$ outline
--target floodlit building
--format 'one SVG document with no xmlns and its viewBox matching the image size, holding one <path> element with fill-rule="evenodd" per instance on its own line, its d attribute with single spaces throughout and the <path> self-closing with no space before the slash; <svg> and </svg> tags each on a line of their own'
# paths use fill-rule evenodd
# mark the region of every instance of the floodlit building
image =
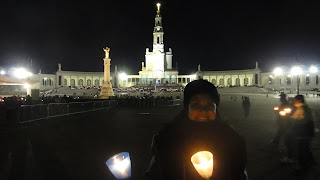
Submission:
<svg viewBox="0 0 320 180">
<path fill-rule="evenodd" d="M 137 75 L 130 75 L 118 72 L 117 67 L 114 70 L 110 75 L 110 81 L 113 87 L 149 86 L 183 86 L 195 79 L 204 79 L 218 86 L 263 86 L 268 88 L 290 90 L 295 91 L 298 82 L 301 90 L 306 89 L 319 88 L 319 71 L 308 75 L 307 73 L 292 77 L 288 75 L 275 76 L 274 72 L 261 72 L 256 61 L 256 68 L 241 70 L 217 71 L 202 71 L 200 65 L 198 65 L 198 71 L 193 74 L 185 75 L 179 74 L 177 67 L 173 67 L 173 51 L 169 47 L 167 52 L 165 49 L 164 36 L 164 29 L 162 25 L 162 17 L 160 11 L 160 4 L 157 4 L 157 10 L 155 18 L 155 23 L 153 31 L 153 43 L 152 50 L 146 47 L 145 56 L 145 61 L 141 63 L 141 69 Z M 104 72 L 89 72 L 67 71 L 62 70 L 60 63 L 56 74 L 39 74 L 32 76 L 32 80 L 40 82 L 40 90 L 46 90 L 69 86 L 102 86 L 104 79 Z M 116 59 L 112 62 L 117 63 Z M 298 77 L 300 81 L 296 81 Z"/>
</svg>

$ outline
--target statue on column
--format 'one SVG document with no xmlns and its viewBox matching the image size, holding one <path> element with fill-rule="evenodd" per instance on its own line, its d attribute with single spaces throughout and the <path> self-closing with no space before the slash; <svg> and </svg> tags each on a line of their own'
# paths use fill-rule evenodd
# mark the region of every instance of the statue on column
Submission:
<svg viewBox="0 0 320 180">
<path fill-rule="evenodd" d="M 105 58 L 109 58 L 109 56 L 110 48 L 107 47 L 105 48 L 102 49 L 105 51 Z"/>
<path fill-rule="evenodd" d="M 199 63 L 198 67 L 198 71 L 201 71 L 201 67 Z"/>
</svg>

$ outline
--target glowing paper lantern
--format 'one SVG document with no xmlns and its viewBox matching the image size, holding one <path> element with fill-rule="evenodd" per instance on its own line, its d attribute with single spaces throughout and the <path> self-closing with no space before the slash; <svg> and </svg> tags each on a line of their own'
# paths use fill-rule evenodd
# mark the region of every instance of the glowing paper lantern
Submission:
<svg viewBox="0 0 320 180">
<path fill-rule="evenodd" d="M 195 168 L 202 178 L 203 178 L 207 179 L 211 177 L 213 172 L 213 156 L 211 152 L 207 151 L 200 151 L 196 153 L 191 157 L 191 162 L 192 162 Z"/>
<path fill-rule="evenodd" d="M 129 179 L 131 176 L 131 164 L 130 157 L 128 152 L 123 152 L 116 154 L 109 158 L 106 162 L 106 164 L 113 175 L 118 179 Z"/>
</svg>

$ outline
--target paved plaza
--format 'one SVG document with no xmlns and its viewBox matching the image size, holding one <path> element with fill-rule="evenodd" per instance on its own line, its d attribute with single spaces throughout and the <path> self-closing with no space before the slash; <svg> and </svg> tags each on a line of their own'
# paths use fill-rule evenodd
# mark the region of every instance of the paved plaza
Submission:
<svg viewBox="0 0 320 180">
<path fill-rule="evenodd" d="M 64 179 L 61 177 L 69 177 L 66 179 L 100 180 L 115 179 L 106 167 L 105 163 L 108 158 L 116 153 L 125 151 L 130 153 L 132 164 L 132 180 L 140 180 L 144 179 L 143 173 L 148 167 L 150 156 L 149 150 L 152 136 L 163 124 L 170 121 L 180 109 L 174 105 L 154 108 L 148 107 L 143 108 L 139 107 L 119 107 L 106 111 L 101 111 L 83 114 L 66 118 L 52 119 L 41 122 L 40 126 L 27 129 L 26 134 L 31 139 L 32 149 L 29 148 L 28 165 L 26 179 Z M 246 140 L 247 146 L 247 153 L 248 163 L 247 168 L 250 180 L 280 180 L 287 179 L 296 180 L 300 179 L 309 180 L 316 180 L 320 179 L 320 171 L 319 165 L 312 167 L 306 174 L 294 174 L 287 165 L 283 165 L 279 163 L 280 154 L 278 150 L 269 144 L 276 131 L 275 114 L 272 106 L 280 104 L 278 95 L 269 95 L 269 96 L 258 94 L 221 94 L 221 100 L 220 110 L 222 118 L 235 127 Z M 252 106 L 249 118 L 245 119 L 241 107 L 241 96 L 249 96 Z M 319 134 L 317 132 L 312 144 L 315 159 L 319 162 L 320 158 L 320 147 Z M 313 110 L 315 116 L 319 117 L 319 104 L 320 98 L 306 98 L 306 102 L 310 105 Z M 237 96 L 237 101 L 231 101 L 231 96 Z M 316 127 L 319 127 L 318 119 L 315 117 Z"/>
</svg>

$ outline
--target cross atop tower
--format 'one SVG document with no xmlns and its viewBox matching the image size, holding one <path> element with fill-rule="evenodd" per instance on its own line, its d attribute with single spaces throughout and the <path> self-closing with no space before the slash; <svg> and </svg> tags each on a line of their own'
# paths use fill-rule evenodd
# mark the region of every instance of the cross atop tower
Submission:
<svg viewBox="0 0 320 180">
<path fill-rule="evenodd" d="M 161 13 L 160 12 L 161 3 L 160 5 L 160 3 L 157 3 L 157 14 Z"/>
</svg>

